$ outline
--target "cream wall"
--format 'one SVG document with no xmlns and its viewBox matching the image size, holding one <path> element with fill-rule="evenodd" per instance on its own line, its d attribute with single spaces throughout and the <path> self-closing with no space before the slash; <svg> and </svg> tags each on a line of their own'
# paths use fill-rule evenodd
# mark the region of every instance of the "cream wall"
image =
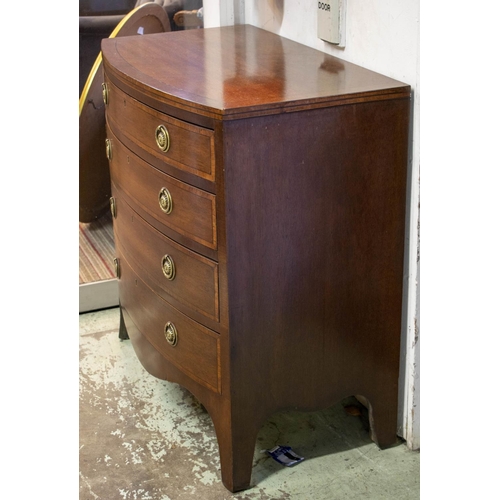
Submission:
<svg viewBox="0 0 500 500">
<path fill-rule="evenodd" d="M 408 169 L 409 179 L 407 217 L 407 243 L 404 318 L 402 329 L 402 351 L 400 397 L 399 434 L 406 439 L 409 447 L 414 450 L 420 447 L 419 412 L 419 316 L 418 307 L 419 285 L 418 230 L 419 222 L 420 108 L 420 37 L 419 33 L 420 13 L 420 0 L 346 0 L 345 47 L 341 48 L 323 41 L 317 37 L 317 2 L 301 0 L 204 0 L 205 27 L 228 25 L 243 23 L 254 25 L 353 63 L 360 65 L 411 85 L 413 110 L 411 132 L 411 145 Z"/>
</svg>

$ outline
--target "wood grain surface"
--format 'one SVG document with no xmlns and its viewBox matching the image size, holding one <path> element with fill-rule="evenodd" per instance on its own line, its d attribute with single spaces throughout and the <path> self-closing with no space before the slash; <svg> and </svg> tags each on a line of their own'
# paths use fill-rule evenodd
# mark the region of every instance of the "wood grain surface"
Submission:
<svg viewBox="0 0 500 500">
<path fill-rule="evenodd" d="M 198 252 L 186 235 L 161 236 L 161 226 L 150 227 L 133 209 L 144 204 L 145 191 L 132 186 L 134 176 L 111 170 L 117 197 L 137 198 L 124 209 L 128 222 L 115 221 L 119 253 L 130 263 L 146 286 L 203 328 L 213 329 L 219 336 L 220 395 L 161 361 L 147 339 L 151 310 L 147 296 L 126 284 L 127 312 L 139 358 L 155 359 L 150 373 L 183 384 L 203 403 L 212 417 L 218 438 L 223 484 L 232 492 L 249 487 L 256 437 L 260 428 L 273 413 L 287 409 L 315 410 L 327 407 L 348 396 L 361 395 L 368 405 L 373 439 L 383 448 L 396 442 L 397 407 L 402 304 L 406 182 L 410 101 L 410 86 L 248 25 L 152 35 L 134 44 L 127 39 L 102 42 L 107 81 L 135 101 L 133 114 L 115 106 L 108 123 L 116 139 L 132 149 L 145 123 L 135 116 L 166 114 L 172 123 L 184 122 L 181 128 L 197 127 L 211 134 L 210 152 L 214 167 L 212 179 L 176 168 L 166 156 L 162 162 L 141 146 L 136 152 L 142 159 L 178 180 L 215 195 L 217 253 L 208 255 L 206 249 L 190 261 L 208 271 L 196 270 L 182 289 L 184 297 L 167 294 L 156 288 L 153 267 L 167 241 L 173 253 L 183 245 Z M 185 136 L 185 155 L 200 155 L 195 138 Z M 184 310 L 186 298 L 200 300 L 198 307 Z M 217 317 L 204 300 L 217 297 Z M 208 274 L 217 268 L 216 281 Z M 134 293 L 142 306 L 134 306 Z"/>
</svg>

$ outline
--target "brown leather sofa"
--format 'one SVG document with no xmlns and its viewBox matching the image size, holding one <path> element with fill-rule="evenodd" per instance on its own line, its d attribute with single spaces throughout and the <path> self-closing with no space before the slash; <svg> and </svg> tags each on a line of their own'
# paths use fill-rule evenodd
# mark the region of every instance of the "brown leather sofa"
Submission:
<svg viewBox="0 0 500 500">
<path fill-rule="evenodd" d="M 101 40 L 108 37 L 126 14 L 134 8 L 137 0 L 80 0 L 79 5 L 79 96 L 82 91 L 91 69 L 100 51 Z"/>
</svg>

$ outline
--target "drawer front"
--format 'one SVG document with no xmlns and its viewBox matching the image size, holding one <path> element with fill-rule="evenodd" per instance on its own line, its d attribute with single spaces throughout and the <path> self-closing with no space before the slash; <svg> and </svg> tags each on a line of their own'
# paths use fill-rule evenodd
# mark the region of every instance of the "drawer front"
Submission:
<svg viewBox="0 0 500 500">
<path fill-rule="evenodd" d="M 110 163 L 111 174 L 114 184 L 123 191 L 148 214 L 178 233 L 212 249 L 216 249 L 217 245 L 216 236 L 216 212 L 215 195 L 211 194 L 180 181 L 160 171 L 139 158 L 122 144 L 108 128 L 108 137 L 112 142 L 112 153 Z"/>
<path fill-rule="evenodd" d="M 120 248 L 121 253 L 130 261 L 134 268 L 141 271 L 147 284 L 166 300 L 172 298 L 191 309 L 215 321 L 219 321 L 218 264 L 178 244 L 158 231 L 136 214 L 127 203 L 120 199 L 119 191 L 114 190 L 118 195 L 115 202 L 116 210 L 115 226 L 116 246 Z"/>
<path fill-rule="evenodd" d="M 211 181 L 215 180 L 214 130 L 207 129 L 182 121 L 170 116 L 159 112 L 141 103 L 123 92 L 108 81 L 108 102 L 106 114 L 108 123 L 115 133 L 120 133 L 131 142 L 157 158 L 170 164 L 175 167 Z"/>
<path fill-rule="evenodd" d="M 134 272 L 123 256 L 118 253 L 120 265 L 119 289 L 121 306 L 128 314 L 138 329 L 149 341 L 167 360 L 194 380 L 220 394 L 220 339 L 219 335 L 192 320 L 163 300 L 152 291 Z"/>
</svg>

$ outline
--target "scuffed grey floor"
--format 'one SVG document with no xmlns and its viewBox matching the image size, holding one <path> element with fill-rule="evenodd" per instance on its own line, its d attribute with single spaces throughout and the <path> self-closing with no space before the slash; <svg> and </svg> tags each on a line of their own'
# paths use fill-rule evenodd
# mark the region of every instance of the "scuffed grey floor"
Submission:
<svg viewBox="0 0 500 500">
<path fill-rule="evenodd" d="M 190 393 L 178 385 L 154 378 L 144 370 L 135 355 L 130 342 L 118 340 L 119 310 L 114 308 L 80 315 L 80 500 L 175 500 L 179 499 L 224 500 L 277 500 L 286 499 L 309 500 L 363 499 L 378 500 L 419 499 L 420 454 L 409 451 L 403 442 L 382 452 L 370 441 L 365 415 L 353 416 L 343 407 L 350 404 L 357 404 L 356 400 L 346 400 L 324 411 L 308 413 L 290 412 L 277 414 L 264 425 L 259 435 L 255 452 L 251 489 L 233 495 L 221 484 L 217 442 L 210 417 Z M 277 444 L 288 445 L 307 459 L 293 468 L 283 467 L 261 452 Z"/>
</svg>

